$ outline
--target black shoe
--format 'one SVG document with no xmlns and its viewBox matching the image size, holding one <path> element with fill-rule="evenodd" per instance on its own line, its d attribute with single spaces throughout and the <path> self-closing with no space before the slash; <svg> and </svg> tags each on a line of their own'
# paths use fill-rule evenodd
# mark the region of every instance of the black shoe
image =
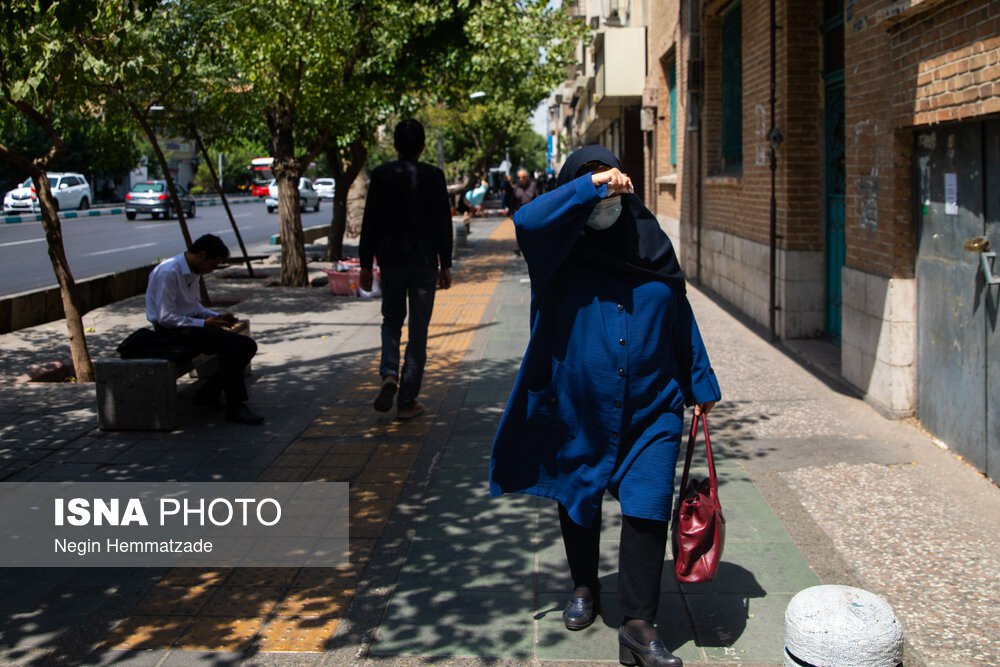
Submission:
<svg viewBox="0 0 1000 667">
<path fill-rule="evenodd" d="M 226 413 L 226 421 L 248 425 L 262 425 L 264 422 L 264 418 L 254 413 L 244 404 L 227 408 Z"/>
<path fill-rule="evenodd" d="M 641 644 L 626 633 L 624 626 L 619 629 L 618 637 L 619 641 L 619 660 L 622 665 L 648 667 L 683 667 L 683 661 L 671 653 L 659 638 L 646 645 Z"/>
<path fill-rule="evenodd" d="M 376 411 L 383 412 L 388 412 L 393 406 L 393 400 L 397 391 L 397 382 L 395 378 L 389 377 L 384 380 L 379 393 L 374 402 L 373 406 Z"/>
<path fill-rule="evenodd" d="M 567 630 L 576 631 L 582 630 L 592 625 L 600 611 L 600 597 L 599 591 L 594 593 L 593 597 L 571 596 L 567 602 L 561 617 Z"/>
</svg>

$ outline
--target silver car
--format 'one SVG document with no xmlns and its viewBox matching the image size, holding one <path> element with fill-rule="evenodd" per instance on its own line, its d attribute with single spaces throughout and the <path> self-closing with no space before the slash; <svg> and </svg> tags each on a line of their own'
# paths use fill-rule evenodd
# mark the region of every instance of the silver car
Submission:
<svg viewBox="0 0 1000 667">
<path fill-rule="evenodd" d="M 299 178 L 298 190 L 300 211 L 305 211 L 310 208 L 317 213 L 320 208 L 320 197 L 309 178 Z M 275 179 L 272 179 L 268 187 L 268 194 L 265 200 L 268 213 L 273 213 L 277 211 L 278 205 L 278 187 Z"/>
<path fill-rule="evenodd" d="M 92 198 L 90 187 L 85 177 L 78 173 L 47 173 L 49 179 L 57 210 L 89 209 Z M 31 213 L 40 211 L 40 203 L 31 178 L 28 178 L 18 187 L 6 193 L 3 202 L 3 209 L 5 214 Z"/>
<path fill-rule="evenodd" d="M 128 220 L 135 220 L 139 213 L 150 214 L 154 220 L 161 217 L 168 218 L 174 213 L 173 205 L 170 200 L 169 189 L 165 180 L 149 180 L 135 184 L 126 196 L 125 214 Z M 194 200 L 183 187 L 174 184 L 181 202 L 181 207 L 185 210 L 187 217 L 195 217 L 196 205 Z"/>
</svg>

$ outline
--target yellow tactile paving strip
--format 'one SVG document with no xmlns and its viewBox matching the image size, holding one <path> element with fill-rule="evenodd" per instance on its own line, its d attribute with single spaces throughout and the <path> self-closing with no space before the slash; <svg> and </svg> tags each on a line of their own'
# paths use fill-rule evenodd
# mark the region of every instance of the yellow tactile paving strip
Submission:
<svg viewBox="0 0 1000 667">
<path fill-rule="evenodd" d="M 429 415 L 407 422 L 394 421 L 392 415 L 373 412 L 370 402 L 377 391 L 377 357 L 360 376 L 344 383 L 340 392 L 296 441 L 292 442 L 259 477 L 257 481 L 350 481 L 350 526 L 349 563 L 331 568 L 174 569 L 168 573 L 125 621 L 117 626 L 105 641 L 107 648 L 157 650 L 169 649 L 240 652 L 250 649 L 266 652 L 322 652 L 327 648 L 342 615 L 351 602 L 358 581 L 385 526 L 431 428 L 435 406 L 440 405 L 484 315 L 513 245 L 513 225 L 509 220 L 497 227 L 488 240 L 496 243 L 494 249 L 484 249 L 463 262 L 452 289 L 438 292 L 429 333 L 428 358 L 421 399 L 429 407 Z"/>
</svg>

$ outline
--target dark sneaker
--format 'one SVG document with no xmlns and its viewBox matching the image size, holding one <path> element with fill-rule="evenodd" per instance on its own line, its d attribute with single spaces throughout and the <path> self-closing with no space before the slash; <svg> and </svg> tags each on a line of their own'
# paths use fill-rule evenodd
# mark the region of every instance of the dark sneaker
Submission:
<svg viewBox="0 0 1000 667">
<path fill-rule="evenodd" d="M 376 411 L 383 412 L 387 412 L 391 410 L 398 385 L 395 378 L 390 377 L 383 380 L 383 383 L 379 393 L 374 402 L 373 406 Z"/>
<path fill-rule="evenodd" d="M 397 411 L 397 419 L 402 420 L 408 420 L 419 416 L 425 413 L 425 407 L 420 402 L 416 401 L 415 402 L 405 407 L 399 407 Z"/>
</svg>

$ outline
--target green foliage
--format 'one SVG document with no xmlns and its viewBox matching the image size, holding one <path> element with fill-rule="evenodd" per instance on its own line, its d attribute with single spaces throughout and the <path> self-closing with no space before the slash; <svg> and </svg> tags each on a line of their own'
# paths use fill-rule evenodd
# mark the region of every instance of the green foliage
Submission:
<svg viewBox="0 0 1000 667">
<path fill-rule="evenodd" d="M 543 171 L 546 166 L 546 139 L 530 128 L 519 133 L 514 139 L 510 149 L 510 157 L 514 169 L 524 167 L 530 172 Z"/>
<path fill-rule="evenodd" d="M 574 61 L 576 44 L 587 35 L 586 27 L 570 18 L 563 9 L 551 7 L 547 0 L 525 0 L 514 3 L 497 0 L 483 0 L 473 7 L 464 26 L 464 55 L 457 70 L 447 73 L 448 81 L 440 90 L 443 96 L 420 113 L 429 123 L 428 134 L 440 134 L 445 148 L 447 174 L 452 181 L 472 176 L 500 163 L 507 152 L 515 163 L 522 157 L 526 165 L 539 169 L 544 166 L 544 141 L 530 130 L 530 114 L 565 77 L 567 69 Z M 486 94 L 473 99 L 468 94 L 480 91 Z M 543 156 L 539 160 L 539 140 Z"/>
<path fill-rule="evenodd" d="M 253 158 L 267 156 L 268 152 L 263 143 L 247 140 L 235 140 L 237 141 L 217 142 L 209 151 L 213 161 L 213 166 L 217 169 L 218 152 L 223 152 L 223 168 L 222 172 L 223 186 L 226 192 L 238 192 L 246 190 L 251 180 L 250 163 Z M 215 188 L 208 165 L 203 162 L 199 166 L 194 182 L 206 192 L 215 193 Z"/>
</svg>

